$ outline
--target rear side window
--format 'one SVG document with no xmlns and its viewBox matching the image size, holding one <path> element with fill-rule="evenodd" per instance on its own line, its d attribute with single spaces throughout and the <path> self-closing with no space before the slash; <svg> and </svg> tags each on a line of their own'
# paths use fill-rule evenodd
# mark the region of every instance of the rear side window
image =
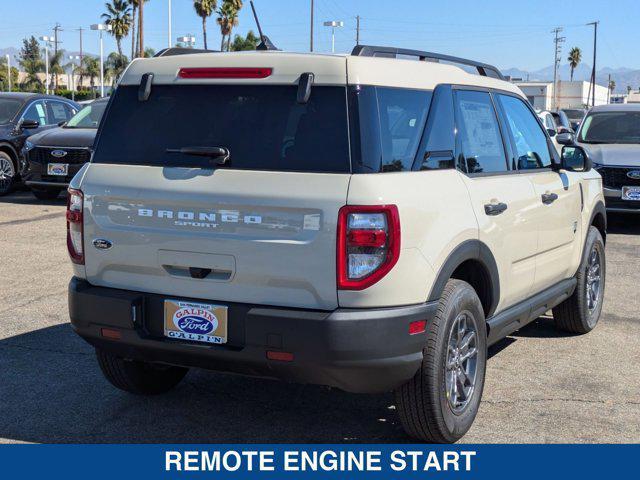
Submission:
<svg viewBox="0 0 640 480">
<path fill-rule="evenodd" d="M 507 171 L 507 164 L 504 147 L 496 114 L 490 95 L 486 92 L 459 90 L 455 94 L 456 120 L 458 129 L 459 147 L 466 163 L 467 173 L 493 173 Z"/>
<path fill-rule="evenodd" d="M 363 172 L 394 172 L 411 170 L 418 150 L 431 100 L 433 91 L 369 86 L 356 86 L 351 91 L 351 106 L 352 128 L 356 163 L 354 171 Z"/>
<path fill-rule="evenodd" d="M 104 163 L 207 168 L 214 164 L 210 158 L 166 152 L 186 147 L 224 147 L 230 151 L 230 169 L 323 172 L 350 172 L 350 166 L 346 87 L 313 86 L 309 103 L 297 104 L 297 86 L 207 85 L 154 85 L 149 100 L 142 102 L 138 101 L 138 86 L 119 86 L 102 126 L 93 162 Z"/>
<path fill-rule="evenodd" d="M 521 170 L 550 167 L 552 162 L 546 135 L 541 128 L 535 117 L 533 112 L 527 107 L 523 101 L 515 97 L 504 95 L 497 95 L 505 115 L 509 129 L 515 145 L 518 167 Z"/>
</svg>

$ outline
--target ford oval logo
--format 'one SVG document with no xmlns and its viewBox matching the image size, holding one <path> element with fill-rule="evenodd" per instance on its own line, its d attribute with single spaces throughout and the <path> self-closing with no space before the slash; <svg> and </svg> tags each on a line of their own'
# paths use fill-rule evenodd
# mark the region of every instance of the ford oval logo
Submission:
<svg viewBox="0 0 640 480">
<path fill-rule="evenodd" d="M 110 249 L 113 245 L 111 241 L 104 239 L 95 239 L 93 242 L 94 247 L 100 250 L 106 250 Z"/>
<path fill-rule="evenodd" d="M 640 170 L 632 170 L 634 171 L 629 171 L 626 176 L 632 179 L 636 179 L 636 180 L 640 179 Z"/>
<path fill-rule="evenodd" d="M 194 334 L 207 334 L 211 332 L 214 328 L 213 323 L 207 319 L 201 316 L 197 315 L 188 315 L 174 320 L 177 327 L 184 332 Z"/>
<path fill-rule="evenodd" d="M 68 152 L 67 152 L 63 150 L 53 150 L 51 153 L 52 156 L 58 158 L 62 158 L 66 156 Z"/>
</svg>

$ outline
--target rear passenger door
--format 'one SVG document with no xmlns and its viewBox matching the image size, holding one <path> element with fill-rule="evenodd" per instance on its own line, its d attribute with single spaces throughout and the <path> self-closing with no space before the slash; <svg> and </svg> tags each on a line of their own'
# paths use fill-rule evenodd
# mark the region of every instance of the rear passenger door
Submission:
<svg viewBox="0 0 640 480">
<path fill-rule="evenodd" d="M 581 194 L 578 174 L 570 172 L 559 172 L 552 169 L 552 151 L 546 135 L 536 118 L 534 112 L 518 97 L 499 93 L 496 98 L 501 108 L 512 145 L 513 155 L 512 160 L 522 175 L 530 181 L 535 191 L 536 199 L 527 215 L 535 222 L 538 232 L 538 239 L 534 293 L 541 291 L 564 279 L 572 276 L 571 266 L 575 264 L 574 255 L 581 250 L 578 244 L 581 234 Z"/>
<path fill-rule="evenodd" d="M 528 213 L 535 202 L 535 191 L 530 181 L 524 176 L 519 175 L 508 163 L 511 153 L 511 146 L 503 141 L 503 135 L 491 94 L 487 91 L 473 90 L 459 88 L 455 90 L 454 97 L 456 120 L 456 153 L 458 165 L 468 189 L 479 226 L 479 240 L 488 246 L 495 258 L 500 278 L 500 301 L 496 310 L 501 310 L 526 299 L 529 295 L 534 281 L 537 240 L 536 226 Z"/>
</svg>

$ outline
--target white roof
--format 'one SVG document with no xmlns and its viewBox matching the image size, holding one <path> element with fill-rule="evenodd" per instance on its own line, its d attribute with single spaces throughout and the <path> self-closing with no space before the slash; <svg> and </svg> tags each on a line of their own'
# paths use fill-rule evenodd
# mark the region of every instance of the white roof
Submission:
<svg viewBox="0 0 640 480">
<path fill-rule="evenodd" d="M 431 62 L 388 58 L 282 52 L 277 51 L 249 52 L 203 53 L 134 60 L 127 69 L 119 83 L 123 85 L 138 85 L 144 73 L 154 73 L 153 84 L 222 84 L 226 83 L 241 84 L 296 84 L 302 72 L 313 72 L 316 85 L 373 85 L 433 90 L 438 84 L 453 84 L 479 86 L 504 90 L 522 95 L 521 91 L 510 82 L 468 73 L 456 66 Z M 272 73 L 267 79 L 185 79 L 177 77 L 180 68 L 201 68 L 203 67 L 251 67 L 272 68 Z"/>
</svg>

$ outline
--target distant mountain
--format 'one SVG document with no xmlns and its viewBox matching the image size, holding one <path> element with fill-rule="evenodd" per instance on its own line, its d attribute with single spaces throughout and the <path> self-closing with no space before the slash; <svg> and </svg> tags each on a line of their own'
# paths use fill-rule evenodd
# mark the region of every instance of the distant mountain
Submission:
<svg viewBox="0 0 640 480">
<path fill-rule="evenodd" d="M 634 91 L 640 89 L 640 70 L 636 70 L 623 67 L 614 69 L 609 67 L 605 67 L 598 70 L 596 74 L 596 83 L 607 86 L 609 75 L 616 84 L 615 93 L 627 93 L 627 86 L 631 86 Z M 502 73 L 513 78 L 519 78 L 530 81 L 549 81 L 553 80 L 553 66 L 549 66 L 538 70 L 528 71 L 516 68 L 503 69 Z M 580 80 L 589 81 L 591 74 L 591 65 L 582 63 L 574 70 L 574 80 Z M 559 72 L 559 76 L 560 80 L 570 80 L 570 68 L 568 64 L 560 65 Z"/>
</svg>

